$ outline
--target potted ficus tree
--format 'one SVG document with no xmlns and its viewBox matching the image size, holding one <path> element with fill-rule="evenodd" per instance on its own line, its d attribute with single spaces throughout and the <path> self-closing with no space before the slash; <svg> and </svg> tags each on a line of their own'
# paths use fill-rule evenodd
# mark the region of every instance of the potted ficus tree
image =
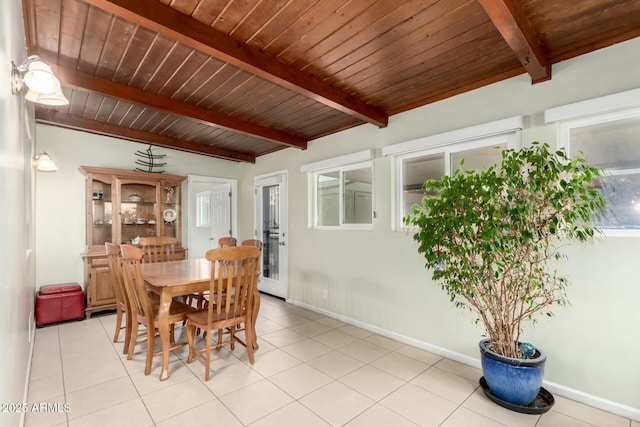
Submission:
<svg viewBox="0 0 640 427">
<path fill-rule="evenodd" d="M 520 341 L 523 325 L 541 315 L 551 316 L 550 306 L 567 304 L 565 290 L 569 280 L 555 269 L 556 261 L 562 257 L 561 246 L 568 242 L 585 241 L 593 237 L 597 229 L 594 224 L 595 217 L 605 209 L 605 200 L 597 184 L 602 171 L 586 165 L 584 159 L 569 159 L 563 151 L 552 152 L 547 144 L 535 142 L 521 150 L 503 150 L 501 164 L 476 171 L 463 171 L 462 166 L 453 175 L 427 181 L 424 185 L 428 195 L 403 221 L 416 229 L 414 238 L 419 244 L 418 251 L 426 258 L 426 267 L 431 270 L 433 279 L 441 285 L 456 306 L 470 309 L 485 328 L 487 338 L 480 342 L 484 380 L 490 393 L 508 406 L 530 406 L 540 391 L 546 357 L 542 351 Z"/>
</svg>

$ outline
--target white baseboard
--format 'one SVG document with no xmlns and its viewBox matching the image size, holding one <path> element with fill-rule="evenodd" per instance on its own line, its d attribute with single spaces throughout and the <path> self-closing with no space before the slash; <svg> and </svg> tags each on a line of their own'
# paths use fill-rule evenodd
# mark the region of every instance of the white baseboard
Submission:
<svg viewBox="0 0 640 427">
<path fill-rule="evenodd" d="M 454 361 L 462 363 L 476 368 L 481 369 L 481 363 L 479 359 L 464 355 L 408 337 L 341 315 L 292 299 L 287 299 L 287 302 L 292 304 L 324 315 L 371 332 L 438 355 Z M 640 421 L 640 408 L 634 408 L 568 387 L 545 380 L 543 383 L 545 388 L 554 394 L 633 420 Z"/>
</svg>

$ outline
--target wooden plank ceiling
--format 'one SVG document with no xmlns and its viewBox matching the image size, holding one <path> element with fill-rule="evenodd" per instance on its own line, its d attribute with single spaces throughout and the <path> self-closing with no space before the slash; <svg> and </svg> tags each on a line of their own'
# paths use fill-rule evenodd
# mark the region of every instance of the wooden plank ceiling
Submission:
<svg viewBox="0 0 640 427">
<path fill-rule="evenodd" d="M 70 103 L 62 107 L 36 106 L 37 121 L 237 161 L 254 162 L 257 157 L 288 147 L 307 148 L 308 141 L 365 123 L 385 128 L 389 116 L 527 72 L 533 84 L 552 79 L 552 64 L 613 44 L 640 36 L 640 1 L 636 0 L 415 0 L 22 0 L 29 55 L 38 55 L 52 66 Z"/>
</svg>

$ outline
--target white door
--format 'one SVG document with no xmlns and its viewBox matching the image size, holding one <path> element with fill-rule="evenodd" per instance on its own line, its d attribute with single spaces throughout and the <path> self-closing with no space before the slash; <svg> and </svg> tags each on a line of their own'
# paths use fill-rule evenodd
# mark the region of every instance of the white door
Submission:
<svg viewBox="0 0 640 427">
<path fill-rule="evenodd" d="M 211 227 L 210 248 L 218 247 L 218 238 L 231 236 L 233 231 L 231 224 L 231 190 L 229 182 L 215 185 L 210 192 L 211 202 Z"/>
<path fill-rule="evenodd" d="M 220 237 L 233 235 L 236 223 L 234 206 L 235 202 L 234 193 L 234 182 L 222 182 L 218 179 L 205 177 L 190 177 L 188 182 L 189 192 L 188 256 L 190 258 L 202 258 L 207 250 L 218 247 L 218 241 Z"/>
<path fill-rule="evenodd" d="M 263 241 L 262 266 L 262 273 L 258 287 L 260 291 L 282 298 L 287 298 L 288 250 L 287 193 L 287 176 L 286 171 L 254 178 L 255 210 L 255 237 Z"/>
</svg>

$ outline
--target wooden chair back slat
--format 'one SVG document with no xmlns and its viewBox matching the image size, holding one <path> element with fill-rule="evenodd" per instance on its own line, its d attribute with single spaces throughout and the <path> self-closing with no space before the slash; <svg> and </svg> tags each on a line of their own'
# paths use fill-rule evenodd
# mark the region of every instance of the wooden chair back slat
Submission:
<svg viewBox="0 0 640 427">
<path fill-rule="evenodd" d="M 172 261 L 176 260 L 175 253 L 175 248 L 177 244 L 177 239 L 173 237 L 159 236 L 153 237 L 145 237 L 140 239 L 139 244 L 143 252 L 143 262 L 150 263 Z"/>
<path fill-rule="evenodd" d="M 210 297 L 214 301 L 208 305 L 208 323 L 221 322 L 244 315 L 247 310 L 251 310 L 252 294 L 256 285 L 256 266 L 259 261 L 259 248 L 248 246 L 212 249 L 204 255 L 211 263 L 212 272 L 210 288 Z M 223 327 L 227 325 L 219 325 Z"/>
<path fill-rule="evenodd" d="M 227 236 L 228 237 L 223 237 L 218 240 L 218 242 L 219 248 L 232 247 L 236 246 L 237 244 L 237 239 L 233 237 Z"/>
</svg>

